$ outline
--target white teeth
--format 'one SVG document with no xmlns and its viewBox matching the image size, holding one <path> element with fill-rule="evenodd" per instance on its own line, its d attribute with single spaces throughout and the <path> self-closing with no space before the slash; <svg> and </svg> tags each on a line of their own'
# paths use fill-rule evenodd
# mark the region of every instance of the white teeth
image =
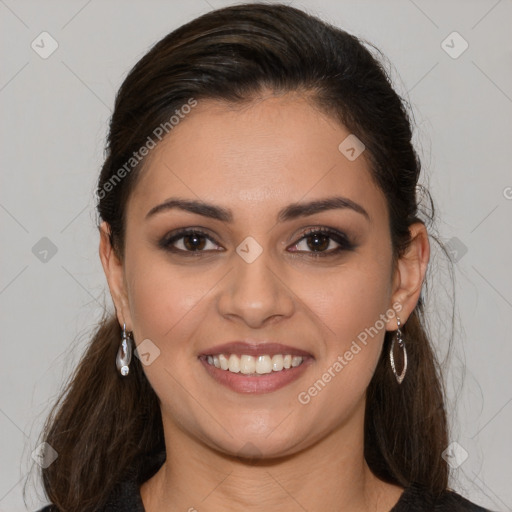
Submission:
<svg viewBox="0 0 512 512">
<path fill-rule="evenodd" d="M 229 355 L 225 354 L 212 355 L 207 356 L 207 360 L 209 364 L 223 370 L 227 370 L 234 373 L 241 373 L 246 375 L 255 374 L 261 375 L 284 370 L 299 366 L 303 362 L 304 358 L 299 356 L 277 354 L 273 356 L 265 355 L 254 356 L 248 355 L 243 355 L 240 357 L 234 354 Z"/>
<path fill-rule="evenodd" d="M 258 356 L 256 361 L 255 368 L 256 373 L 261 374 L 265 374 L 273 372 L 272 367 L 272 361 L 269 355 L 261 355 L 259 356 Z"/>
<path fill-rule="evenodd" d="M 224 354 L 220 354 L 218 358 L 220 365 L 215 364 L 215 365 L 218 369 L 219 367 L 223 370 L 228 370 L 229 368 L 229 362 L 225 355 Z M 214 359 L 214 364 L 215 362 L 215 357 Z"/>
<path fill-rule="evenodd" d="M 255 359 L 253 356 L 247 355 L 243 355 L 240 359 L 240 372 L 244 374 L 250 374 L 255 372 L 256 365 L 255 363 Z"/>
<path fill-rule="evenodd" d="M 295 367 L 299 366 L 302 362 L 302 357 L 298 356 L 293 356 L 292 359 L 291 366 L 293 367 Z"/>
<path fill-rule="evenodd" d="M 283 361 L 283 356 L 279 354 L 278 355 L 274 355 L 272 358 L 272 367 L 273 371 L 280 371 L 282 370 L 284 366 Z"/>
<path fill-rule="evenodd" d="M 234 373 L 239 373 L 240 371 L 240 360 L 236 355 L 232 354 L 229 358 L 229 365 L 228 370 Z"/>
</svg>

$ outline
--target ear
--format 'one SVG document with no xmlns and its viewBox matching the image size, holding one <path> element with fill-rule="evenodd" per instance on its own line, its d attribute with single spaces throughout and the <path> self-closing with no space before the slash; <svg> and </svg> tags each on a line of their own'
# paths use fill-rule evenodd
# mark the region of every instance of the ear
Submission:
<svg viewBox="0 0 512 512">
<path fill-rule="evenodd" d="M 113 302 L 115 307 L 118 320 L 121 326 L 125 323 L 127 331 L 132 331 L 132 324 L 124 274 L 123 262 L 119 259 L 110 242 L 110 227 L 108 223 L 102 222 L 99 228 L 100 234 L 99 256 L 105 273 Z"/>
<path fill-rule="evenodd" d="M 417 222 L 408 227 L 411 234 L 411 241 L 409 246 L 405 252 L 398 260 L 394 271 L 393 280 L 393 291 L 391 301 L 391 308 L 395 310 L 403 326 L 416 306 L 419 299 L 427 268 L 430 256 L 430 246 L 428 237 L 428 233 L 425 226 L 422 222 Z M 387 323 L 387 330 L 396 330 L 397 326 L 396 317 L 391 317 Z"/>
</svg>

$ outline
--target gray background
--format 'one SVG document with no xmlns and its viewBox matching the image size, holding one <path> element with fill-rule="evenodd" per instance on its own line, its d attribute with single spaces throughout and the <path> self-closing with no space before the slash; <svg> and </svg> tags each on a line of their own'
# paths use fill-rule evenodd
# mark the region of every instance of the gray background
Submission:
<svg viewBox="0 0 512 512">
<path fill-rule="evenodd" d="M 21 489 L 33 462 L 30 454 L 37 447 L 40 427 L 65 378 L 69 375 L 105 305 L 112 307 L 99 259 L 93 195 L 94 183 L 102 161 L 105 133 L 115 93 L 127 72 L 154 43 L 177 26 L 211 9 L 234 3 L 213 0 L 167 1 L 30 1 L 0 0 L 2 65 L 0 79 L 2 185 L 0 189 L 1 256 L 0 267 L 1 346 L 0 369 L 0 511 L 25 511 Z M 390 59 L 397 89 L 410 99 L 417 128 L 415 139 L 425 170 L 424 183 L 430 186 L 439 214 L 438 233 L 454 252 L 457 306 L 456 333 L 447 376 L 453 441 L 458 443 L 450 459 L 454 467 L 451 486 L 471 499 L 498 511 L 512 510 L 512 384 L 510 375 L 512 312 L 511 234 L 512 206 L 512 41 L 510 35 L 512 4 L 511 0 L 447 1 L 293 1 L 294 6 L 305 7 L 329 21 L 376 44 Z M 445 360 L 450 324 L 445 314 L 450 275 L 434 249 L 430 277 L 433 289 L 428 308 L 434 312 L 431 329 L 441 358 Z M 45 60 L 31 48 L 32 41 L 49 50 L 50 39 L 40 40 L 45 30 L 59 43 L 56 51 Z M 29 481 L 29 511 L 43 503 L 37 479 Z M 452 36 L 442 43 L 455 30 L 470 46 L 456 58 L 449 56 L 463 49 L 463 40 Z"/>
</svg>

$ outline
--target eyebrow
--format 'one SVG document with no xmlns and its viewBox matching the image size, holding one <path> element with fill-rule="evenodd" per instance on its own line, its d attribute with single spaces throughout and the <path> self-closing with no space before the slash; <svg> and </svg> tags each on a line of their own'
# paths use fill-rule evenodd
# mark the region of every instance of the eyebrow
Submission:
<svg viewBox="0 0 512 512">
<path fill-rule="evenodd" d="M 349 209 L 362 215 L 371 223 L 371 219 L 367 211 L 359 204 L 347 198 L 339 196 L 335 196 L 303 203 L 293 203 L 287 206 L 278 212 L 277 221 L 282 222 L 293 220 L 298 218 L 312 215 L 324 211 L 335 209 Z M 174 209 L 179 209 L 224 222 L 230 223 L 233 222 L 233 214 L 231 210 L 215 205 L 201 201 L 176 198 L 171 198 L 152 208 L 146 215 L 146 219 L 160 213 Z"/>
</svg>

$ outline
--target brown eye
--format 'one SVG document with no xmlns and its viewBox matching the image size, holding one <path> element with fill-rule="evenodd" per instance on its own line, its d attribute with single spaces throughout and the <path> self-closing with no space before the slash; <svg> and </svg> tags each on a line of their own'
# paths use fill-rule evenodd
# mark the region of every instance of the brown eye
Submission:
<svg viewBox="0 0 512 512">
<path fill-rule="evenodd" d="M 331 240 L 329 236 L 320 233 L 316 233 L 305 237 L 308 247 L 313 251 L 322 251 L 326 250 L 329 246 Z"/>
<path fill-rule="evenodd" d="M 291 252 L 305 253 L 314 256 L 328 256 L 337 254 L 343 251 L 355 249 L 355 247 L 343 233 L 331 229 L 321 228 L 315 228 L 304 233 L 302 237 L 293 247 L 296 248 Z"/>
<path fill-rule="evenodd" d="M 197 229 L 180 230 L 167 236 L 158 243 L 160 247 L 168 251 L 176 253 L 195 253 L 199 254 L 203 252 L 218 251 L 219 247 L 209 235 Z"/>
<path fill-rule="evenodd" d="M 204 236 L 200 234 L 190 234 L 183 236 L 183 244 L 187 250 L 192 250 L 190 251 L 198 250 L 202 250 L 206 244 L 206 240 Z"/>
</svg>

